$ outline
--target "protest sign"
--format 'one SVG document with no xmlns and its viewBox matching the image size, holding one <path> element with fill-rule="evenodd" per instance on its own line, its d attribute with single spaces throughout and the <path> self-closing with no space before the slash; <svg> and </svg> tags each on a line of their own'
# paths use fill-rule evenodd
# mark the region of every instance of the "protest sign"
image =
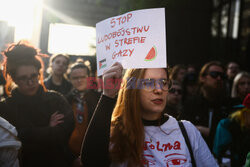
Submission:
<svg viewBox="0 0 250 167">
<path fill-rule="evenodd" d="M 130 68 L 162 68 L 166 67 L 166 49 L 165 8 L 156 8 L 152 9 L 139 10 L 126 13 L 125 14 L 107 19 L 96 24 L 96 32 L 97 66 L 97 72 L 98 76 L 102 75 L 103 71 L 109 67 L 115 62 L 120 62 L 125 69 Z"/>
</svg>

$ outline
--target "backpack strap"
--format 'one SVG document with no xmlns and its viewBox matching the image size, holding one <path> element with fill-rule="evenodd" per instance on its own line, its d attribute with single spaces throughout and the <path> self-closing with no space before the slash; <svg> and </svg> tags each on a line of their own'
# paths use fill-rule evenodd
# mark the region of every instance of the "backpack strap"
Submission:
<svg viewBox="0 0 250 167">
<path fill-rule="evenodd" d="M 181 130 L 182 134 L 184 138 L 190 154 L 191 158 L 191 162 L 193 166 L 194 167 L 196 167 L 196 161 L 195 161 L 192 149 L 189 138 L 187 134 L 187 132 L 184 125 L 183 126 L 183 122 L 179 121 L 178 122 L 179 126 Z"/>
</svg>

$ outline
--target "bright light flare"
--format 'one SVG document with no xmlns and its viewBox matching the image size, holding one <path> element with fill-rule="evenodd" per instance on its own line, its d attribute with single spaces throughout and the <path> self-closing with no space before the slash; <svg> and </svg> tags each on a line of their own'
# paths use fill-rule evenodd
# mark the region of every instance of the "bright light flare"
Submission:
<svg viewBox="0 0 250 167">
<path fill-rule="evenodd" d="M 42 2 L 43 4 L 42 0 L 0 0 L 0 20 L 2 20 L 7 21 L 10 26 L 14 26 L 15 28 L 15 41 L 22 39 L 32 40 L 34 36 L 34 28 L 37 27 L 38 19 L 40 23 L 41 22 Z"/>
<path fill-rule="evenodd" d="M 49 38 L 48 47 L 48 52 L 53 54 L 58 53 L 63 53 L 73 55 L 94 55 L 95 53 L 95 45 L 96 29 L 93 27 L 82 26 L 65 24 L 58 23 L 56 24 L 50 24 Z"/>
</svg>

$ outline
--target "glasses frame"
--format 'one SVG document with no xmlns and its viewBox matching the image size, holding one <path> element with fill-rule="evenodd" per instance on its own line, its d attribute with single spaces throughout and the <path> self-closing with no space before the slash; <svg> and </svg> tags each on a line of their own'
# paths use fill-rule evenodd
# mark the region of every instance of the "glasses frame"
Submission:
<svg viewBox="0 0 250 167">
<path fill-rule="evenodd" d="M 216 71 L 211 71 L 206 74 L 210 76 L 214 79 L 217 79 L 219 75 L 221 79 L 224 80 L 227 78 L 225 73 Z"/>
<path fill-rule="evenodd" d="M 148 91 L 152 91 L 156 89 L 161 89 L 163 91 L 168 91 L 170 89 L 171 85 L 171 80 L 165 79 L 156 79 L 149 78 L 145 79 L 141 79 L 139 82 L 139 89 L 142 89 Z M 162 86 L 164 81 L 165 83 L 166 81 L 166 87 L 164 86 Z"/>
<path fill-rule="evenodd" d="M 39 81 L 40 73 L 34 73 L 29 76 L 30 77 L 24 76 L 16 77 L 16 80 L 21 83 L 24 84 L 28 84 L 30 80 L 31 81 L 33 82 L 31 83 L 36 83 L 34 82 Z"/>
</svg>

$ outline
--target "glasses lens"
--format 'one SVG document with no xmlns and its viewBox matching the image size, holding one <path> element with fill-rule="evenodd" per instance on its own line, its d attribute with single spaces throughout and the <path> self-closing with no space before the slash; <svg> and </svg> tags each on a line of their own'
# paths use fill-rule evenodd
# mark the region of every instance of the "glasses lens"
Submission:
<svg viewBox="0 0 250 167">
<path fill-rule="evenodd" d="M 209 73 L 210 76 L 215 79 L 219 76 L 222 78 L 220 79 L 225 79 L 226 77 L 224 73 L 215 71 L 213 71 Z"/>
<path fill-rule="evenodd" d="M 39 74 L 37 73 L 33 73 L 35 74 L 30 75 L 30 77 L 26 76 L 22 76 L 17 78 L 20 82 L 24 83 L 28 83 L 28 81 L 30 81 L 34 82 L 38 80 L 38 78 Z"/>
<path fill-rule="evenodd" d="M 167 91 L 169 86 L 167 80 L 165 79 L 161 79 L 157 80 L 153 79 L 143 79 L 142 84 L 142 88 L 147 90 L 151 91 L 155 89 L 163 89 L 161 90 Z"/>
<path fill-rule="evenodd" d="M 153 90 L 154 88 L 155 80 L 153 79 L 143 79 L 142 84 L 142 88 L 148 90 Z"/>
<path fill-rule="evenodd" d="M 169 87 L 169 85 L 166 79 L 159 79 L 161 80 L 157 80 L 159 84 L 161 89 L 165 91 L 167 91 Z"/>
</svg>

